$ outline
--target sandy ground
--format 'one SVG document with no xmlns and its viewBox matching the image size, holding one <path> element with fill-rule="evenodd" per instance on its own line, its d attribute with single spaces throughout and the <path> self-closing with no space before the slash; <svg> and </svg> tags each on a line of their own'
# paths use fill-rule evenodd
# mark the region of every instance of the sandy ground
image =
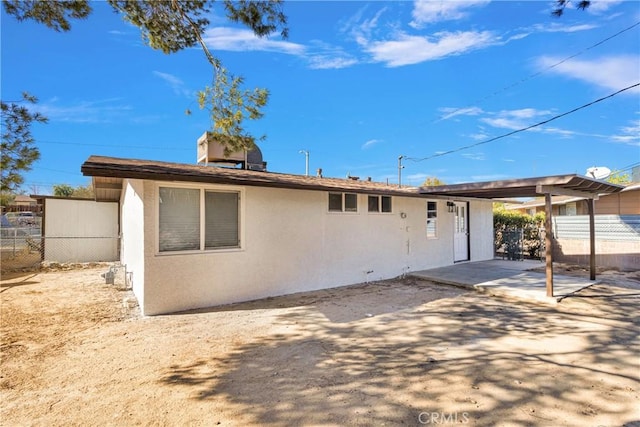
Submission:
<svg viewBox="0 0 640 427">
<path fill-rule="evenodd" d="M 122 302 L 132 297 L 130 292 L 106 285 L 100 276 L 105 266 L 61 272 L 4 274 L 1 283 L 1 324 L 0 423 L 6 426 L 41 425 L 133 425 L 200 426 L 223 425 L 248 426 L 412 425 L 599 426 L 640 425 L 640 321 L 638 317 L 640 290 L 638 276 L 613 275 L 607 284 L 593 286 L 553 307 L 506 300 L 414 279 L 393 280 L 166 316 L 142 317 Z M 617 278 L 627 287 L 611 286 Z"/>
</svg>

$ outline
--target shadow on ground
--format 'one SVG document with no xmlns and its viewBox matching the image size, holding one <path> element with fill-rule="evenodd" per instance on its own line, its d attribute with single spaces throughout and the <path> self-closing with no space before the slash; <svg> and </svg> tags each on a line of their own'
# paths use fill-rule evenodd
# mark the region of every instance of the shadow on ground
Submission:
<svg viewBox="0 0 640 427">
<path fill-rule="evenodd" d="M 293 309 L 276 315 L 274 322 L 279 332 L 263 336 L 223 357 L 202 357 L 165 367 L 160 383 L 176 387 L 188 387 L 194 400 L 222 399 L 243 413 L 248 422 L 264 425 L 290 425 L 329 424 L 342 425 L 417 424 L 435 415 L 448 422 L 468 422 L 478 425 L 618 425 L 640 421 L 638 375 L 640 346 L 637 293 L 614 293 L 606 287 L 594 286 L 554 307 L 521 303 L 455 290 L 419 281 L 406 281 L 401 284 L 369 285 L 341 293 L 314 293 L 297 298 L 285 297 L 226 307 L 217 310 L 268 310 L 286 307 Z M 373 295 L 389 302 L 376 311 L 369 301 Z"/>
</svg>

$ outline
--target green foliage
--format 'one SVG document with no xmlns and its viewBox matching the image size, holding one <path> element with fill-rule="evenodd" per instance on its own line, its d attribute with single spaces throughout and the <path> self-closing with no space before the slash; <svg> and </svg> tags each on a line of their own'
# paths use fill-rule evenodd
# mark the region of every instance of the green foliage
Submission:
<svg viewBox="0 0 640 427">
<path fill-rule="evenodd" d="M 94 193 L 93 188 L 91 184 L 85 186 L 81 186 L 73 187 L 67 184 L 59 184 L 53 186 L 54 195 L 60 197 L 85 198 L 94 198 Z"/>
<path fill-rule="evenodd" d="M 624 174 L 620 171 L 615 171 L 605 180 L 613 184 L 623 185 L 627 185 L 631 183 L 631 177 L 628 173 Z"/>
<path fill-rule="evenodd" d="M 570 2 L 571 4 L 571 0 L 556 0 L 556 5 L 552 13 L 553 16 L 559 17 L 563 15 L 565 9 Z M 587 0 L 579 0 L 576 5 L 577 9 L 585 10 L 591 5 L 591 1 Z"/>
<path fill-rule="evenodd" d="M 78 186 L 73 189 L 72 197 L 79 198 L 93 198 L 95 197 L 95 193 L 92 184 L 89 184 L 85 186 Z"/>
<path fill-rule="evenodd" d="M 250 150 L 254 148 L 255 141 L 253 137 L 243 130 L 242 123 L 246 120 L 259 120 L 263 115 L 262 109 L 268 102 L 269 92 L 265 89 L 246 90 L 241 88 L 243 81 L 242 77 L 229 76 L 224 68 L 220 68 L 212 87 L 207 87 L 198 93 L 198 101 L 201 109 L 208 108 L 213 126 L 213 134 L 222 137 L 218 138 L 225 148 L 224 153 L 226 155 L 244 150 Z M 265 136 L 259 137 L 262 141 Z"/>
<path fill-rule="evenodd" d="M 421 186 L 426 187 L 432 187 L 437 186 L 446 185 L 445 182 L 436 177 L 427 177 Z"/>
<path fill-rule="evenodd" d="M 34 162 L 40 158 L 40 152 L 34 144 L 34 139 L 31 134 L 31 126 L 33 122 L 46 123 L 48 118 L 36 112 L 31 112 L 27 106 L 21 105 L 22 103 L 37 104 L 37 99 L 24 91 L 21 101 L 9 102 L 0 101 L 2 129 L 2 137 L 0 161 L 1 192 L 15 192 L 24 181 L 22 173 L 30 170 Z"/>
<path fill-rule="evenodd" d="M 144 44 L 168 54 L 199 45 L 212 67 L 212 83 L 198 94 L 200 108 L 208 109 L 212 123 L 212 131 L 223 136 L 222 142 L 225 146 L 225 154 L 254 147 L 254 138 L 244 131 L 244 120 L 256 120 L 263 116 L 262 108 L 267 104 L 269 92 L 265 89 L 258 88 L 251 90 L 243 89 L 243 78 L 229 75 L 220 62 L 209 50 L 203 37 L 210 22 L 207 18 L 215 1 L 203 0 L 108 0 L 109 4 L 128 22 L 139 28 Z M 32 19 L 58 31 L 67 31 L 71 28 L 70 19 L 84 19 L 92 12 L 88 0 L 27 1 L 5 0 L 4 5 L 6 13 L 14 16 L 19 20 Z M 279 30 L 283 38 L 288 37 L 287 18 L 282 10 L 283 0 L 256 1 L 242 0 L 224 0 L 222 4 L 230 21 L 242 24 L 249 28 L 259 37 L 265 37 Z"/>
<path fill-rule="evenodd" d="M 3 206 L 7 206 L 13 203 L 13 202 L 15 198 L 15 194 L 10 193 L 6 192 L 0 192 L 0 205 Z"/>
<path fill-rule="evenodd" d="M 89 16 L 93 9 L 90 6 L 88 0 L 72 0 L 54 1 L 32 0 L 2 0 L 6 13 L 15 17 L 18 21 L 33 20 L 44 25 L 56 31 L 69 31 L 71 28 L 70 19 L 83 19 Z"/>
<path fill-rule="evenodd" d="M 54 194 L 55 196 L 64 197 L 71 197 L 73 193 L 73 187 L 67 184 L 58 184 L 60 185 L 55 185 L 53 186 Z"/>
<path fill-rule="evenodd" d="M 532 216 L 515 211 L 510 211 L 506 210 L 502 207 L 496 207 L 493 212 L 494 224 L 494 243 L 496 249 L 503 249 L 509 254 L 515 253 L 520 250 L 513 245 L 521 246 L 523 251 L 533 258 L 539 258 L 543 243 L 540 236 L 540 229 L 543 225 L 545 220 L 545 213 L 539 213 L 532 217 Z M 521 238 L 516 242 L 512 239 L 508 238 L 508 234 L 522 231 Z"/>
<path fill-rule="evenodd" d="M 144 43 L 154 49 L 161 50 L 164 54 L 174 53 L 197 44 L 203 35 L 210 21 L 202 16 L 210 12 L 206 1 L 196 0 L 172 1 L 142 0 L 135 1 L 123 0 L 108 0 L 109 4 L 117 11 L 123 15 L 123 19 L 139 28 Z"/>
</svg>

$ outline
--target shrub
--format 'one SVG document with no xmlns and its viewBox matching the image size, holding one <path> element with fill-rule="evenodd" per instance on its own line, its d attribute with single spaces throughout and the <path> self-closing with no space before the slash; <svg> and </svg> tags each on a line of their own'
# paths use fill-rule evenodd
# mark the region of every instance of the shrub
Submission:
<svg viewBox="0 0 640 427">
<path fill-rule="evenodd" d="M 545 213 L 539 213 L 533 216 L 514 211 L 508 211 L 499 208 L 494 210 L 493 214 L 494 222 L 494 241 L 496 250 L 503 249 L 509 254 L 511 259 L 515 253 L 520 251 L 528 253 L 528 256 L 532 258 L 540 258 L 540 251 L 544 246 L 540 235 L 540 231 L 544 223 L 545 217 Z M 521 231 L 521 240 L 516 242 L 510 239 L 505 239 L 505 232 L 517 232 Z"/>
</svg>

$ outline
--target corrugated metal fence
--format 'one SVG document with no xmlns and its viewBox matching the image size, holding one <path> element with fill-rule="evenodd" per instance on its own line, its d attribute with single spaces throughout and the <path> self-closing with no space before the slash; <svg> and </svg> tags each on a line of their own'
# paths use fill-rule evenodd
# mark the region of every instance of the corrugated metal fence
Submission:
<svg viewBox="0 0 640 427">
<path fill-rule="evenodd" d="M 595 215 L 595 232 L 596 240 L 621 241 L 638 241 L 640 238 L 640 215 Z M 589 217 L 585 215 L 577 216 L 557 216 L 553 218 L 554 236 L 557 239 L 589 240 Z"/>
</svg>

